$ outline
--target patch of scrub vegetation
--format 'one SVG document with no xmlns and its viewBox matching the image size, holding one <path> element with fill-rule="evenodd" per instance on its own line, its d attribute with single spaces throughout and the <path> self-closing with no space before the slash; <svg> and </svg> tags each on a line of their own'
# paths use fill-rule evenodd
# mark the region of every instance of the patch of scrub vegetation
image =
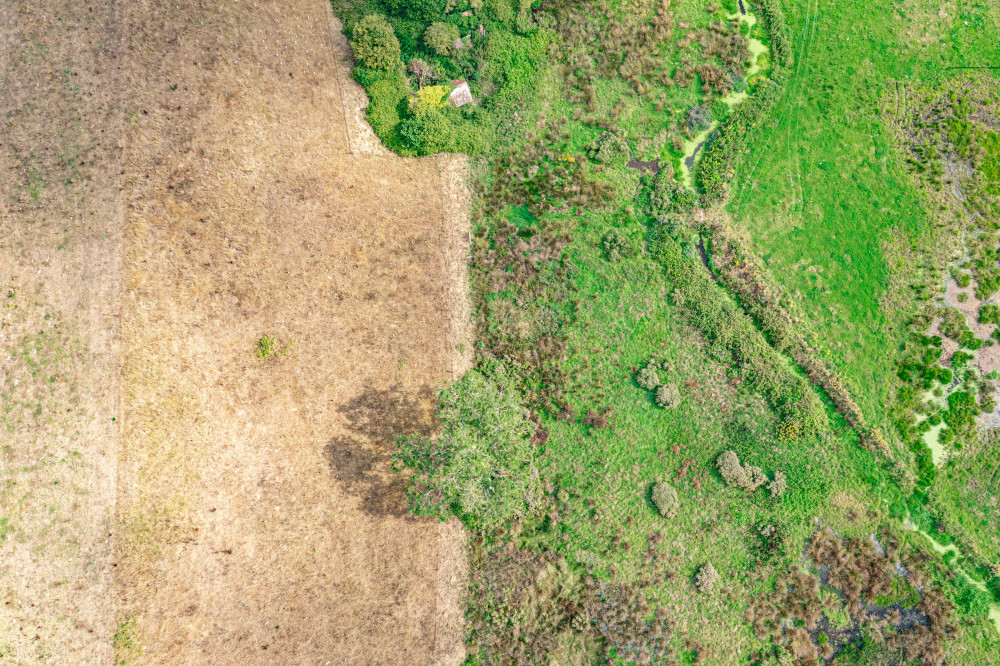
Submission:
<svg viewBox="0 0 1000 666">
<path fill-rule="evenodd" d="M 134 616 L 127 616 L 119 625 L 111 639 L 112 648 L 115 654 L 115 666 L 133 666 L 140 663 L 139 659 L 143 652 L 141 636 L 137 621 Z"/>
<path fill-rule="evenodd" d="M 996 337 L 996 304 L 985 302 L 997 289 L 996 233 L 1000 225 L 1000 181 L 981 159 L 989 148 L 1000 110 L 997 101 L 1000 86 L 987 76 L 971 75 L 924 86 L 907 86 L 884 104 L 915 182 L 927 199 L 936 231 L 922 254 L 929 269 L 923 272 L 925 300 L 910 322 L 910 338 L 901 349 L 898 376 L 900 381 L 894 411 L 898 433 L 909 442 L 917 462 L 917 489 L 908 502 L 910 520 L 957 569 L 951 586 L 956 604 L 965 617 L 1000 621 L 1000 556 L 990 507 L 996 503 L 995 455 L 996 363 L 992 347 Z M 951 272 L 958 288 L 974 287 L 975 301 L 967 303 L 953 287 L 940 296 L 942 277 Z"/>
<path fill-rule="evenodd" d="M 699 662 L 724 664 L 825 656 L 847 663 L 876 663 L 887 654 L 939 664 L 944 650 L 974 662 L 999 644 L 960 608 L 957 626 L 950 605 L 967 598 L 939 559 L 918 557 L 919 536 L 898 532 L 904 516 L 931 512 L 920 494 L 932 479 L 911 462 L 910 440 L 887 428 L 896 348 L 907 336 L 904 318 L 915 313 L 909 282 L 886 296 L 878 287 L 890 278 L 866 231 L 904 239 L 892 260 L 905 267 L 921 260 L 909 240 L 925 221 L 921 200 L 884 129 L 863 115 L 808 56 L 819 37 L 817 7 L 786 24 L 779 2 L 742 2 L 758 19 L 752 27 L 738 17 L 740 3 L 652 2 L 391 2 L 334 2 L 355 42 L 363 20 L 374 14 L 391 68 L 360 57 L 354 76 L 369 90 L 371 124 L 387 146 L 407 155 L 459 149 L 475 154 L 471 275 L 476 333 L 476 367 L 442 393 L 437 437 L 403 437 L 395 460 L 410 480 L 410 507 L 425 516 L 461 516 L 470 531 L 469 663 Z M 879 147 L 866 171 L 831 161 L 831 195 L 812 211 L 817 220 L 847 220 L 843 264 L 856 272 L 831 275 L 825 227 L 811 228 L 807 281 L 822 286 L 823 298 L 803 305 L 804 291 L 787 269 L 800 229 L 779 238 L 750 236 L 738 226 L 778 201 L 776 169 L 754 170 L 770 153 L 768 131 L 786 118 L 809 131 L 784 137 L 854 154 L 873 132 Z M 835 102 L 849 124 L 840 147 L 823 137 L 822 119 L 802 116 L 803 94 L 811 103 Z M 781 617 L 775 595 L 796 597 L 789 576 L 815 589 L 820 615 Z M 969 399 L 942 394 L 938 423 L 971 436 Z M 704 146 L 690 187 L 680 169 L 685 145 L 707 129 L 719 134 Z M 951 384 L 957 373 L 922 352 L 913 374 Z M 746 613 L 771 603 L 778 632 L 757 630 Z M 459 78 L 469 83 L 473 102 L 457 107 L 444 102 Z M 830 584 L 828 551 L 841 553 L 851 564 Z M 895 231 L 885 210 L 891 200 L 911 216 Z M 790 193 L 805 215 L 804 179 L 797 170 Z M 827 320 L 830 310 L 840 297 L 851 306 L 838 321 Z M 839 5 L 826 10 L 843 23 L 859 9 Z M 785 147 L 775 163 L 798 163 L 798 150 Z M 869 193 L 855 212 L 848 207 L 857 187 Z M 730 107 L 724 98 L 745 88 L 746 96 Z M 751 55 L 749 36 L 768 51 Z M 861 99 L 878 102 L 876 91 L 866 89 Z M 870 615 L 856 604 L 883 607 Z"/>
<path fill-rule="evenodd" d="M 287 342 L 280 346 L 277 339 L 266 335 L 259 337 L 256 342 L 254 352 L 257 357 L 262 360 L 266 360 L 285 355 L 289 350 L 291 343 Z"/>
</svg>

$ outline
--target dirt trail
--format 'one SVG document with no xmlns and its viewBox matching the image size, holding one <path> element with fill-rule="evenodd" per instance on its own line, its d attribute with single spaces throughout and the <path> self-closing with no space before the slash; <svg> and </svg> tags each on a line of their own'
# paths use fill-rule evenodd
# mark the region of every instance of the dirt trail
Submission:
<svg viewBox="0 0 1000 666">
<path fill-rule="evenodd" d="M 0 4 L 0 422 L 0 663 L 105 664 L 111 661 L 111 519 L 114 504 L 115 454 L 113 424 L 117 367 L 114 308 L 119 286 L 121 131 L 121 101 L 117 62 L 121 47 L 120 13 L 114 4 L 85 4 L 69 0 L 38 1 L 6 0 Z"/>
<path fill-rule="evenodd" d="M 434 391 L 468 364 L 468 308 L 464 269 L 469 224 L 462 159 L 405 160 L 385 153 L 363 121 L 364 93 L 350 80 L 345 41 L 324 0 L 139 2 L 106 7 L 6 2 L 0 11 L 3 101 L 18 112 L 0 121 L 2 181 L 0 267 L 4 290 L 0 408 L 13 429 L 0 429 L 5 485 L 0 496 L 1 605 L 0 655 L 29 663 L 111 663 L 113 656 L 143 664 L 260 663 L 460 663 L 463 657 L 461 592 L 464 581 L 464 534 L 459 525 L 408 518 L 399 478 L 388 473 L 388 456 L 397 434 L 430 429 Z M 276 341 L 276 354 L 258 359 L 255 344 L 264 335 Z"/>
</svg>

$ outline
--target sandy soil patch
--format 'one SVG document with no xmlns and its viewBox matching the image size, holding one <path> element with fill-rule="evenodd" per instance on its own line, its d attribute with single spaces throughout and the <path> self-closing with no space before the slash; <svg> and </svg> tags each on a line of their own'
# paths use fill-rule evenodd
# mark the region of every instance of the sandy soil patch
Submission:
<svg viewBox="0 0 1000 666">
<path fill-rule="evenodd" d="M 396 435 L 431 429 L 435 390 L 464 367 L 467 306 L 456 267 L 464 267 L 467 235 L 462 189 L 453 181 L 463 162 L 449 158 L 408 160 L 351 147 L 357 136 L 344 113 L 343 64 L 337 63 L 329 14 L 323 0 L 212 4 L 130 2 L 125 16 L 130 65 L 126 93 L 125 190 L 127 195 L 122 350 L 124 413 L 119 480 L 118 578 L 121 618 L 136 636 L 118 654 L 127 658 L 143 648 L 142 663 L 459 663 L 462 658 L 461 614 L 464 550 L 461 527 L 407 517 L 400 478 L 387 468 Z M 262 336 L 275 340 L 275 352 L 265 360 L 254 354 Z"/>
<path fill-rule="evenodd" d="M 121 220 L 120 173 L 121 99 L 117 65 L 121 49 L 121 16 L 116 5 L 13 0 L 0 4 L 0 220 L 0 636 L 0 663 L 111 663 L 110 638 L 114 629 L 111 588 L 111 519 L 115 494 L 116 343 L 114 338 Z"/>
</svg>

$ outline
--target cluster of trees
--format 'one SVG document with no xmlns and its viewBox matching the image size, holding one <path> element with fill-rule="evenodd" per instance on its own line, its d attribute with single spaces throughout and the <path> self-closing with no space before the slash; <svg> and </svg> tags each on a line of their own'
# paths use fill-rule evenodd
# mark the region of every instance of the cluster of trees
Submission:
<svg viewBox="0 0 1000 666">
<path fill-rule="evenodd" d="M 374 0 L 362 4 L 341 0 L 334 5 L 344 20 L 356 61 L 354 76 L 366 89 L 370 99 L 368 118 L 377 134 L 391 148 L 403 154 L 427 154 L 443 151 L 458 151 L 475 154 L 487 148 L 500 119 L 514 115 L 512 106 L 522 102 L 537 80 L 539 59 L 546 49 L 544 36 L 517 36 L 513 32 L 518 24 L 526 32 L 535 31 L 528 4 L 521 0 Z M 433 83 L 450 89 L 452 79 L 468 80 L 476 96 L 490 99 L 456 108 L 439 104 L 431 107 L 406 103 L 407 97 Z"/>
</svg>

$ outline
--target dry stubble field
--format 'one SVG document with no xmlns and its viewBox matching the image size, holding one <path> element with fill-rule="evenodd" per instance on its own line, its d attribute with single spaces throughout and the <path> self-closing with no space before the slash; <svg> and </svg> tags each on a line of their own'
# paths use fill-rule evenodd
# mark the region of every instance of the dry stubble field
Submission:
<svg viewBox="0 0 1000 666">
<path fill-rule="evenodd" d="M 138 2 L 103 8 L 44 5 L 4 3 L 4 107 L 14 109 L 3 126 L 3 185 L 4 375 L 4 458 L 2 577 L 3 660 L 162 663 L 451 663 L 462 660 L 460 591 L 465 551 L 461 527 L 406 517 L 399 480 L 387 473 L 387 453 L 398 433 L 429 428 L 434 391 L 467 362 L 464 257 L 467 221 L 462 162 L 452 158 L 407 160 L 384 154 L 361 121 L 363 98 L 347 75 L 343 40 L 323 0 L 284 2 Z M 254 354 L 262 335 L 277 340 L 277 353 L 264 360 Z"/>
</svg>

